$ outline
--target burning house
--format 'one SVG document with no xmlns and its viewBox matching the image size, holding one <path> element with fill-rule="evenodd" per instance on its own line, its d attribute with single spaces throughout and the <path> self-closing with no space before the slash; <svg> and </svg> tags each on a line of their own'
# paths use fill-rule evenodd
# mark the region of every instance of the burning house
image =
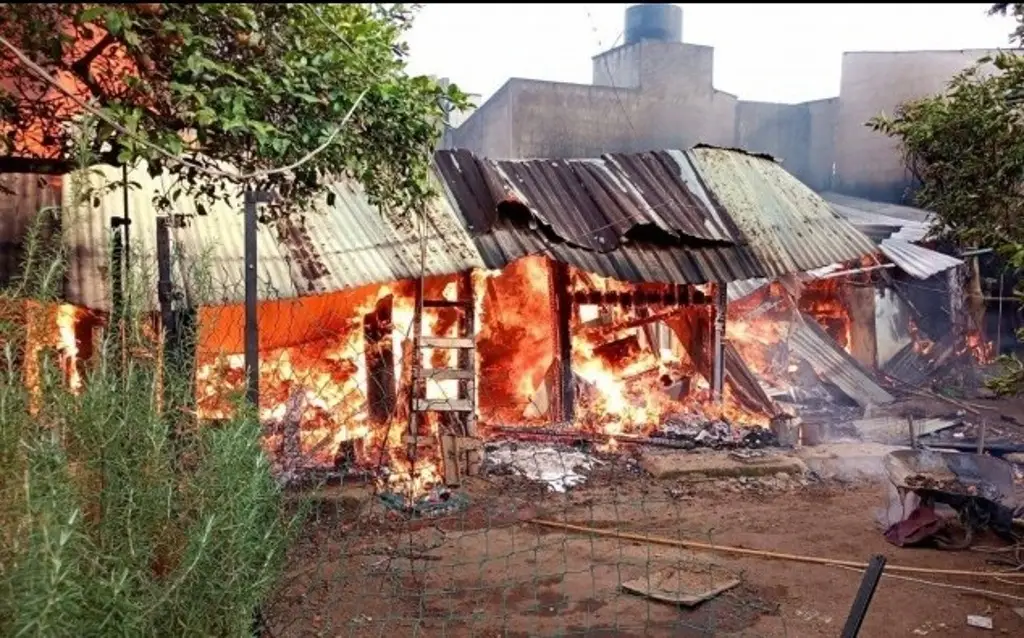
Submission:
<svg viewBox="0 0 1024 638">
<path fill-rule="evenodd" d="M 959 361 L 958 371 L 971 371 L 991 360 L 992 352 L 965 300 L 968 265 L 961 259 L 923 247 L 933 218 L 923 210 L 889 206 L 882 212 L 874 202 L 827 193 L 823 196 L 833 209 L 877 244 L 876 255 L 859 263 L 833 265 L 771 281 L 762 277 L 730 285 L 727 334 L 759 377 L 767 393 L 807 420 L 854 418 L 865 407 L 890 403 L 903 389 L 918 387 L 947 364 Z M 817 374 L 808 376 L 800 367 L 805 366 Z"/>
<path fill-rule="evenodd" d="M 725 311 L 733 282 L 796 281 L 800 274 L 834 264 L 856 264 L 877 251 L 872 241 L 769 158 L 734 150 L 700 147 L 685 151 L 618 154 L 583 160 L 488 160 L 464 151 L 440 151 L 434 156 L 440 197 L 414 218 L 398 218 L 373 209 L 356 183 L 335 182 L 314 210 L 258 229 L 258 335 L 245 335 L 241 202 L 225 203 L 199 217 L 188 199 L 176 200 L 170 217 L 155 217 L 151 201 L 170 187 L 139 168 L 131 178 L 141 187 L 130 191 L 132 272 L 141 273 L 149 293 L 141 305 L 166 317 L 188 315 L 197 328 L 195 389 L 199 419 L 218 420 L 232 410 L 231 395 L 245 383 L 245 337 L 258 337 L 260 415 L 267 425 L 266 447 L 284 473 L 343 465 L 374 468 L 394 486 L 417 490 L 475 472 L 482 459 L 482 441 L 517 427 L 597 435 L 608 445 L 658 435 L 696 423 L 724 422 L 762 430 L 781 414 L 762 380 L 775 363 L 744 344 L 756 340 L 749 314 L 731 326 L 733 310 Z M 84 212 L 67 200 L 64 227 L 72 258 L 66 293 L 69 303 L 103 313 L 112 303 L 110 216 L 121 216 L 125 194 L 115 188 Z M 810 361 L 826 362 L 808 373 L 827 381 L 852 358 L 825 338 L 825 328 L 808 326 L 789 342 Z M 73 349 L 88 337 L 78 330 Z M 762 322 L 756 330 L 773 330 L 771 322 Z"/>
</svg>

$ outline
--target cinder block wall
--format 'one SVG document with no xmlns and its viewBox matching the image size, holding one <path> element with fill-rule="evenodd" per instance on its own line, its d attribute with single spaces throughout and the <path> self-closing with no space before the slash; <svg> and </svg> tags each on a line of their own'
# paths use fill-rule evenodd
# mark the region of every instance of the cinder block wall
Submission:
<svg viewBox="0 0 1024 638">
<path fill-rule="evenodd" d="M 942 91 L 953 76 L 989 52 L 983 50 L 952 51 L 876 52 L 851 52 L 843 55 L 838 117 L 835 132 L 836 191 L 875 200 L 899 203 L 904 200 L 912 177 L 906 169 L 897 145 L 893 140 L 871 130 L 864 124 L 880 112 L 892 114 L 898 105 L 911 99 L 928 96 Z"/>
<path fill-rule="evenodd" d="M 901 102 L 941 91 L 952 76 L 985 54 L 983 50 L 892 53 L 846 53 L 843 58 L 840 97 L 792 105 L 742 101 L 713 87 L 714 48 L 677 42 L 646 41 L 618 47 L 593 58 L 593 83 L 589 85 L 512 79 L 445 140 L 448 147 L 462 147 L 494 158 L 557 157 L 587 157 L 609 152 L 633 152 L 661 148 L 685 148 L 700 142 L 767 153 L 781 159 L 785 168 L 814 189 L 838 191 L 870 199 L 898 203 L 904 200 L 911 181 L 895 143 L 864 125 L 875 113 L 890 112 Z"/>
</svg>

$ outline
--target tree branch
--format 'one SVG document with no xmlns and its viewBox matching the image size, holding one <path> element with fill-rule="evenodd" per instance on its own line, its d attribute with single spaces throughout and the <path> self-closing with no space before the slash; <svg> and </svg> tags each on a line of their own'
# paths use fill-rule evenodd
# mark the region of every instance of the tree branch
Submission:
<svg viewBox="0 0 1024 638">
<path fill-rule="evenodd" d="M 90 68 L 93 61 L 107 48 L 115 42 L 115 38 L 107 32 L 101 39 L 92 49 L 79 59 L 70 65 L 70 69 L 86 86 L 97 98 L 101 97 L 103 93 L 102 87 L 99 86 L 92 77 Z"/>
</svg>

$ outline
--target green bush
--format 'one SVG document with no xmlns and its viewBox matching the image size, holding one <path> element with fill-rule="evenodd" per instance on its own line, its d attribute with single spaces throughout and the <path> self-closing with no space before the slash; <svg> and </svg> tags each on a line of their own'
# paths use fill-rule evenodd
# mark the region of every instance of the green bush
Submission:
<svg viewBox="0 0 1024 638">
<path fill-rule="evenodd" d="M 53 328 L 53 320 L 36 305 L 24 312 L 26 298 L 52 302 L 62 279 L 60 249 L 38 250 L 62 242 L 42 241 L 37 231 L 25 260 L 25 276 L 0 297 L 4 317 L 0 324 L 0 623 L 0 636 L 250 636 L 254 609 L 269 595 L 281 567 L 291 526 L 283 514 L 282 495 L 259 443 L 260 426 L 253 410 L 242 408 L 226 423 L 200 428 L 189 413 L 192 367 L 162 364 L 147 314 L 129 311 L 107 324 L 104 338 L 84 369 L 80 391 L 71 391 L 54 348 L 28 349 L 30 321 Z M 26 366 L 38 359 L 38 386 L 34 394 L 26 388 Z"/>
</svg>

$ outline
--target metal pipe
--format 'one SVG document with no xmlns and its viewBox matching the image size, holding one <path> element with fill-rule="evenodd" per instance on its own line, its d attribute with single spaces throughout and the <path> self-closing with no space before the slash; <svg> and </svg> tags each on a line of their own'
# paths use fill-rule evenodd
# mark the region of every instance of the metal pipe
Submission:
<svg viewBox="0 0 1024 638">
<path fill-rule="evenodd" d="M 124 295 L 126 303 L 130 300 L 131 276 L 130 278 L 131 256 L 130 228 L 131 222 L 129 207 L 129 190 L 128 170 L 127 165 L 122 165 L 123 212 L 124 236 L 123 256 L 124 270 L 125 275 L 124 280 L 128 282 L 125 288 Z"/>
<path fill-rule="evenodd" d="M 259 346 L 257 270 L 258 257 L 257 250 L 257 205 L 260 193 L 247 189 L 244 196 L 245 216 L 244 222 L 245 304 L 245 351 L 244 356 L 247 382 L 246 387 L 246 399 L 254 408 L 259 406 Z"/>
<path fill-rule="evenodd" d="M 877 270 L 895 268 L 896 264 L 878 264 L 880 265 L 835 272 L 816 278 L 820 280 L 835 278 L 848 275 L 865 273 Z"/>
<path fill-rule="evenodd" d="M 963 252 L 959 254 L 959 258 L 963 258 L 977 256 L 991 253 L 995 249 L 991 248 L 986 248 L 982 249 L 971 249 Z"/>
<path fill-rule="evenodd" d="M 875 555 L 868 564 L 842 633 L 842 638 L 857 638 L 870 604 L 883 572 L 886 562 L 885 555 Z"/>
</svg>

